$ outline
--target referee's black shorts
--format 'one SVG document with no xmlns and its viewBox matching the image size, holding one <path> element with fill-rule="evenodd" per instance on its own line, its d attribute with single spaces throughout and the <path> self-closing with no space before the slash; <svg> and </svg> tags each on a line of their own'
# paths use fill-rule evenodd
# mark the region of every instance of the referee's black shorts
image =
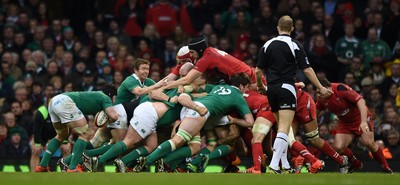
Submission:
<svg viewBox="0 0 400 185">
<path fill-rule="evenodd" d="M 268 84 L 267 87 L 267 96 L 272 112 L 277 112 L 280 110 L 294 110 L 295 112 L 297 105 L 297 101 L 295 88 L 294 84 L 286 83 L 280 83 L 276 84 Z"/>
</svg>

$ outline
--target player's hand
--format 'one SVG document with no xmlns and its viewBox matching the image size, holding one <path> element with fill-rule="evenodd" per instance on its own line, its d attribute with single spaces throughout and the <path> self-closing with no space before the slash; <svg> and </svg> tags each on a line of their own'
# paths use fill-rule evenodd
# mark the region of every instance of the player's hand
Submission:
<svg viewBox="0 0 400 185">
<path fill-rule="evenodd" d="M 362 121 L 360 125 L 359 130 L 363 132 L 363 133 L 367 133 L 370 132 L 370 129 L 367 122 L 366 121 Z"/>
<path fill-rule="evenodd" d="M 229 122 L 229 124 L 233 124 L 234 123 L 234 119 L 236 118 L 231 117 L 233 116 L 227 115 Z"/>
<path fill-rule="evenodd" d="M 333 92 L 330 90 L 324 87 L 320 87 L 322 88 L 318 88 L 316 91 L 318 95 L 320 98 L 325 99 L 331 96 Z"/>
<path fill-rule="evenodd" d="M 266 94 L 266 88 L 263 86 L 257 86 L 257 92 L 261 94 Z"/>
<path fill-rule="evenodd" d="M 181 94 L 182 93 L 184 92 L 184 86 L 183 85 L 179 85 L 178 88 L 177 93 Z"/>
<path fill-rule="evenodd" d="M 43 150 L 43 146 L 40 145 L 40 146 L 33 145 L 32 148 L 32 153 L 35 154 L 41 154 L 39 153 Z"/>
<path fill-rule="evenodd" d="M 176 103 L 174 104 L 178 103 L 178 96 L 175 96 L 171 98 L 170 101 L 172 103 Z"/>
<path fill-rule="evenodd" d="M 71 152 L 71 146 L 68 142 L 68 144 L 62 144 L 60 147 L 61 152 L 65 154 L 70 154 Z"/>
<path fill-rule="evenodd" d="M 203 107 L 197 106 L 195 110 L 201 115 L 199 116 L 203 116 L 207 114 L 208 113 L 208 109 L 205 107 Z"/>
<path fill-rule="evenodd" d="M 305 84 L 302 82 L 296 82 L 295 85 L 296 87 L 303 88 L 305 87 Z"/>
</svg>

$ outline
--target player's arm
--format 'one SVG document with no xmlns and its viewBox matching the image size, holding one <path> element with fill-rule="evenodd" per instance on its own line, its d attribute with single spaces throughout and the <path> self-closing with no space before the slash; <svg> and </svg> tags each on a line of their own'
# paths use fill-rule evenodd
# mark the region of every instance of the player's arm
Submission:
<svg viewBox="0 0 400 185">
<path fill-rule="evenodd" d="M 362 98 L 357 102 L 357 106 L 358 108 L 360 113 L 361 119 L 360 129 L 365 133 L 369 132 L 370 130 L 370 129 L 367 122 L 367 107 L 364 99 Z"/>
<path fill-rule="evenodd" d="M 260 68 L 256 67 L 255 72 L 256 70 L 256 80 L 257 86 L 259 93 L 266 94 L 266 90 L 264 84 L 262 82 L 262 70 Z"/>
<path fill-rule="evenodd" d="M 242 127 L 252 127 L 254 122 L 254 119 L 252 114 L 250 112 L 249 114 L 245 114 L 243 117 L 243 119 L 237 118 L 236 118 L 229 116 L 228 117 L 230 121 L 230 123 L 232 123 Z"/>
<path fill-rule="evenodd" d="M 155 84 L 148 87 L 143 87 L 143 88 L 139 86 L 137 86 L 134 88 L 133 88 L 131 92 L 137 96 L 139 96 L 147 94 L 151 91 L 158 88 L 162 86 L 163 82 L 161 81 L 160 81 Z"/>
<path fill-rule="evenodd" d="M 219 144 L 217 145 L 225 144 L 229 144 L 233 141 L 237 139 L 240 135 L 240 131 L 237 125 L 235 124 L 231 124 L 229 128 L 229 134 L 224 138 L 219 138 L 217 142 Z"/>
<path fill-rule="evenodd" d="M 188 74 L 184 77 L 172 82 L 167 84 L 167 85 L 162 87 L 162 89 L 172 89 L 178 87 L 180 85 L 184 85 L 189 84 L 195 80 L 196 78 L 200 77 L 202 73 L 196 70 L 190 70 Z"/>
<path fill-rule="evenodd" d="M 112 106 L 105 108 L 104 111 L 109 117 L 110 118 L 109 122 L 116 122 L 114 121 L 118 120 L 118 116 L 119 116 L 117 111 L 116 110 L 113 106 Z"/>
<path fill-rule="evenodd" d="M 193 110 L 196 110 L 201 116 L 205 115 L 208 111 L 206 107 L 201 107 L 194 103 L 192 99 L 189 94 L 183 93 L 178 97 L 178 102 L 183 106 Z"/>
<path fill-rule="evenodd" d="M 162 90 L 158 89 L 157 89 L 150 91 L 149 94 L 148 94 L 151 99 L 156 100 L 172 102 L 176 103 L 178 99 L 177 100 L 177 96 L 172 97 L 172 98 L 165 94 Z"/>
<path fill-rule="evenodd" d="M 204 92 L 202 93 L 193 93 L 191 94 L 193 98 L 196 98 L 205 96 L 209 93 Z"/>
</svg>

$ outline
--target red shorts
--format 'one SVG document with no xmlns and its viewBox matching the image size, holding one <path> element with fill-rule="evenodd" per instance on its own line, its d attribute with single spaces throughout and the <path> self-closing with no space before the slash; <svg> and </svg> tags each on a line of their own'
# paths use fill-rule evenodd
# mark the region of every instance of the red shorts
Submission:
<svg viewBox="0 0 400 185">
<path fill-rule="evenodd" d="M 271 109 L 267 110 L 262 110 L 258 111 L 257 115 L 256 113 L 256 118 L 258 117 L 262 117 L 272 122 L 272 124 L 276 124 L 276 122 L 273 112 L 272 113 Z"/>
<path fill-rule="evenodd" d="M 314 101 L 310 95 L 309 94 L 302 91 L 297 91 L 297 106 L 294 119 L 295 118 L 299 124 L 304 124 L 316 119 L 316 106 Z"/>
<path fill-rule="evenodd" d="M 252 85 L 253 84 L 256 83 L 256 75 L 255 68 L 252 67 L 251 69 L 252 71 L 251 70 L 251 75 L 249 76 L 251 80 Z M 263 73 L 262 76 L 262 83 L 265 85 L 267 85 L 266 79 Z"/>
<path fill-rule="evenodd" d="M 360 131 L 360 123 L 362 122 L 354 123 L 347 123 L 340 120 L 339 119 L 337 130 L 336 129 L 336 134 L 340 133 L 343 134 L 353 134 L 357 136 L 361 136 L 362 132 L 363 133 L 361 129 Z M 372 118 L 371 120 L 371 115 L 368 115 L 367 117 L 367 121 L 369 128 L 371 132 L 374 132 L 374 124 Z"/>
</svg>

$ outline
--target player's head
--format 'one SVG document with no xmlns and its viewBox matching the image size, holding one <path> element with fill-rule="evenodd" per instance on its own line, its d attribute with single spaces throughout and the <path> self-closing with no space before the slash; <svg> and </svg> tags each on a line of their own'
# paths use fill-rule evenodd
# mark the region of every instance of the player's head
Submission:
<svg viewBox="0 0 400 185">
<path fill-rule="evenodd" d="M 179 63 L 184 64 L 188 62 L 193 63 L 195 62 L 195 60 L 193 56 L 191 54 L 188 46 L 184 46 L 180 48 L 177 54 L 177 58 L 179 61 Z"/>
<path fill-rule="evenodd" d="M 114 96 L 118 95 L 117 94 L 117 90 L 114 85 L 108 84 L 106 86 L 105 84 L 101 90 L 102 92 L 108 96 L 113 100 Z"/>
<path fill-rule="evenodd" d="M 183 64 L 180 69 L 179 72 L 179 73 L 181 77 L 185 77 L 189 72 L 190 70 L 194 68 L 194 65 L 192 63 L 188 62 L 184 64 Z"/>
<path fill-rule="evenodd" d="M 205 38 L 203 37 L 196 37 L 198 38 L 193 38 L 188 45 L 189 50 L 196 51 L 198 56 L 199 59 L 203 54 L 203 53 L 208 46 L 208 45 Z"/>
<path fill-rule="evenodd" d="M 136 59 L 134 67 L 135 74 L 139 77 L 139 79 L 144 81 L 148 76 L 150 71 L 150 62 L 148 60 L 139 58 L 137 59 Z"/>
<path fill-rule="evenodd" d="M 277 25 L 278 32 L 284 32 L 289 33 L 293 31 L 293 21 L 291 17 L 287 15 L 283 16 L 278 20 L 278 27 Z"/>
<path fill-rule="evenodd" d="M 241 91 L 243 93 L 249 90 L 248 89 L 248 88 L 251 83 L 251 81 L 247 74 L 243 73 L 238 73 L 233 75 L 230 79 L 230 81 L 231 85 L 232 85 L 239 88 Z"/>
</svg>

